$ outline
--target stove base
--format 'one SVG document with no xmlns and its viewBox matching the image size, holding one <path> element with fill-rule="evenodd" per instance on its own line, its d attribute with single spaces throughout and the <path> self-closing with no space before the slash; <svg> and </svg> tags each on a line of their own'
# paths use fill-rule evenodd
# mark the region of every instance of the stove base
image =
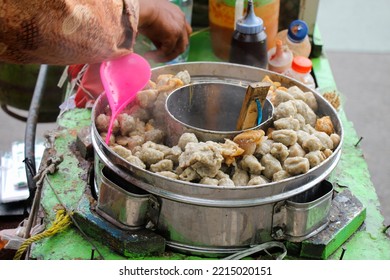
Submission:
<svg viewBox="0 0 390 280">
<path fill-rule="evenodd" d="M 199 248 L 199 254 L 194 253 L 195 248 L 187 248 L 177 244 L 166 241 L 163 237 L 148 229 L 128 230 L 119 227 L 110 222 L 97 213 L 92 202 L 93 198 L 84 195 L 79 204 L 74 216 L 79 226 L 87 235 L 96 239 L 123 256 L 128 257 L 133 257 L 137 255 L 155 256 L 164 254 L 166 249 L 178 252 L 184 254 L 197 255 L 205 257 L 209 255 L 215 257 L 226 257 L 227 255 L 236 253 L 247 248 L 235 248 L 230 251 L 224 249 L 207 251 L 203 248 Z M 347 189 L 334 196 L 330 210 L 329 221 L 324 229 L 315 235 L 302 241 L 284 241 L 288 254 L 287 258 L 327 259 L 331 255 L 349 238 L 361 227 L 366 217 L 366 209 L 358 199 Z"/>
<path fill-rule="evenodd" d="M 349 189 L 346 189 L 335 196 L 332 201 L 332 206 L 330 212 L 328 225 L 319 233 L 301 242 L 287 242 L 286 245 L 289 255 L 312 259 L 326 259 L 331 255 L 349 238 L 361 227 L 366 217 L 366 209 L 360 201 L 353 195 Z M 344 248 L 343 252 L 347 252 L 348 248 Z"/>
<path fill-rule="evenodd" d="M 149 256 L 160 255 L 165 252 L 165 239 L 159 235 L 148 229 L 130 230 L 125 230 L 118 227 L 106 220 L 98 214 L 90 204 L 92 197 L 88 198 L 85 194 L 80 201 L 77 209 L 74 214 L 74 217 L 78 224 L 85 234 L 95 239 L 111 248 L 113 250 L 125 257 L 131 257 L 135 255 L 142 255 Z"/>
</svg>

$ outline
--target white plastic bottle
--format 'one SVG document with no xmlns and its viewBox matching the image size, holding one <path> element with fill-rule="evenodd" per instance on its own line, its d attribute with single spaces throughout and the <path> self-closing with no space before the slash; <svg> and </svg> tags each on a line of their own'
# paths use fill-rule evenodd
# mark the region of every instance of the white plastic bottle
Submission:
<svg viewBox="0 0 390 280">
<path fill-rule="evenodd" d="M 279 73 L 283 73 L 284 72 L 291 67 L 291 66 L 293 59 L 293 53 L 289 49 L 287 45 L 283 45 L 281 40 L 276 40 L 276 46 L 269 50 L 268 53 L 268 69 L 275 72 Z"/>
<path fill-rule="evenodd" d="M 296 56 L 293 60 L 290 68 L 283 73 L 284 75 L 299 81 L 307 86 L 312 89 L 315 89 L 316 87 L 315 81 L 312 75 L 311 76 L 312 63 L 310 59 L 302 56 Z"/>
<path fill-rule="evenodd" d="M 310 40 L 308 36 L 308 26 L 304 21 L 300 20 L 293 20 L 290 25 L 288 29 L 283 30 L 278 33 L 275 40 L 281 40 L 283 45 L 287 45 L 290 50 L 292 51 L 294 56 L 303 56 L 309 58 L 311 51 L 311 45 Z"/>
</svg>

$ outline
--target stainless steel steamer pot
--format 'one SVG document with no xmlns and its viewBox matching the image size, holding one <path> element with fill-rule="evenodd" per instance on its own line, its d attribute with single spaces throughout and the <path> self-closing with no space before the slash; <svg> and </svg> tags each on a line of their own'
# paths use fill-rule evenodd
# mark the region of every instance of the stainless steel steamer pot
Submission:
<svg viewBox="0 0 390 280">
<path fill-rule="evenodd" d="M 95 181 L 98 187 L 102 181 L 102 168 L 108 168 L 125 180 L 129 184 L 149 193 L 152 198 L 153 212 L 147 216 L 154 225 L 155 230 L 167 240 L 167 245 L 178 250 L 198 254 L 229 254 L 255 244 L 263 243 L 274 239 L 275 219 L 275 208 L 297 195 L 311 190 L 325 180 L 336 166 L 341 156 L 341 149 L 344 137 L 342 125 L 335 109 L 320 95 L 299 82 L 273 72 L 253 67 L 235 64 L 215 62 L 192 62 L 153 68 L 152 81 L 161 74 L 171 73 L 175 74 L 183 70 L 187 70 L 191 76 L 193 83 L 212 81 L 234 83 L 244 85 L 260 81 L 267 75 L 274 81 L 279 81 L 287 87 L 296 85 L 305 91 L 312 91 L 316 97 L 319 107 L 317 114 L 330 116 L 336 131 L 342 139 L 332 155 L 319 165 L 311 169 L 307 173 L 276 182 L 255 186 L 228 187 L 197 184 L 167 178 L 137 167 L 120 157 L 107 146 L 96 129 L 95 120 L 108 104 L 104 94 L 97 100 L 92 110 L 92 141 L 95 152 Z M 114 219 L 126 228 L 133 225 L 126 225 L 126 219 L 112 214 L 110 219 Z M 303 238 L 311 235 L 316 231 L 308 232 L 297 230 L 304 234 Z M 130 204 L 126 202 L 123 207 Z M 324 208 L 329 209 L 329 205 Z"/>
</svg>

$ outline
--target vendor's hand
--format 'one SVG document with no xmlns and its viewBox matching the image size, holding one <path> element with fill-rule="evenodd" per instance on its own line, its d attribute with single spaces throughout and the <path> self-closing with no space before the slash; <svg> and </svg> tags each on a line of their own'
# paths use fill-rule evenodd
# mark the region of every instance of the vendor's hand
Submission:
<svg viewBox="0 0 390 280">
<path fill-rule="evenodd" d="M 192 31 L 190 24 L 185 20 L 185 15 L 178 6 L 166 0 L 144 0 L 139 1 L 140 9 L 138 31 L 151 40 L 157 49 L 146 53 L 145 57 L 153 60 L 157 62 L 164 62 L 172 60 L 185 51 L 189 43 L 189 36 Z"/>
</svg>

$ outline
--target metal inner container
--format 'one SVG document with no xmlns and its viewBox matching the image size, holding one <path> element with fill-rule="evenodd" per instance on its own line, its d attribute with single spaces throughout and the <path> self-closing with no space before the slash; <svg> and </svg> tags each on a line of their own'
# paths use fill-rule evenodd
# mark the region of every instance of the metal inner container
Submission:
<svg viewBox="0 0 390 280">
<path fill-rule="evenodd" d="M 150 204 L 150 199 L 149 201 L 150 194 L 147 192 L 130 184 L 120 177 L 113 173 L 113 171 L 106 167 L 98 171 L 101 179 L 99 182 L 99 200 L 98 206 L 96 209 L 99 214 L 103 216 L 111 222 L 120 227 L 131 230 L 138 229 L 144 226 L 147 222 L 146 216 L 149 210 Z"/>
<path fill-rule="evenodd" d="M 242 130 L 236 130 L 236 125 L 244 99 L 246 92 L 246 87 L 239 85 L 220 82 L 203 82 L 187 85 L 179 88 L 173 91 L 167 98 L 165 107 L 167 114 L 167 126 L 169 138 L 168 143 L 177 143 L 178 138 L 185 132 L 191 132 L 195 134 L 200 141 L 208 141 L 223 142 L 225 138 L 231 139 L 236 135 L 244 131 Z M 249 129 L 261 129 L 266 130 L 272 123 L 273 105 L 267 98 L 262 109 L 262 119 L 260 124 Z"/>
<path fill-rule="evenodd" d="M 316 114 L 320 116 L 326 115 L 331 117 L 336 133 L 340 135 L 341 142 L 329 157 L 324 161 L 304 174 L 299 175 L 276 182 L 252 186 L 212 186 L 171 179 L 138 167 L 132 164 L 116 154 L 105 142 L 99 134 L 95 124 L 96 117 L 106 109 L 108 103 L 104 95 L 100 96 L 94 105 L 92 113 L 92 133 L 91 138 L 95 153 L 95 166 L 108 168 L 127 182 L 147 192 L 157 202 L 153 212 L 149 216 L 156 232 L 165 238 L 167 245 L 176 250 L 201 255 L 221 255 L 230 254 L 244 249 L 250 246 L 274 240 L 277 228 L 274 223 L 275 208 L 280 204 L 285 204 L 287 200 L 299 194 L 309 191 L 326 179 L 336 166 L 340 158 L 344 135 L 342 126 L 336 111 L 321 95 L 302 84 L 286 77 L 266 70 L 248 66 L 215 62 L 193 62 L 160 67 L 153 69 L 152 80 L 161 74 L 175 74 L 183 70 L 187 70 L 191 76 L 193 84 L 213 81 L 246 86 L 251 83 L 260 81 L 267 75 L 274 81 L 278 81 L 287 87 L 296 85 L 305 91 L 311 91 L 315 95 L 319 108 Z M 98 187 L 102 179 L 101 172 L 95 172 Z"/>
<path fill-rule="evenodd" d="M 275 239 L 285 239 L 295 242 L 299 242 L 308 238 L 316 234 L 326 227 L 331 207 L 331 203 L 333 195 L 333 185 L 328 181 L 324 180 L 310 189 L 294 196 L 285 201 L 276 204 L 274 208 L 273 223 L 274 232 L 273 233 Z"/>
</svg>

